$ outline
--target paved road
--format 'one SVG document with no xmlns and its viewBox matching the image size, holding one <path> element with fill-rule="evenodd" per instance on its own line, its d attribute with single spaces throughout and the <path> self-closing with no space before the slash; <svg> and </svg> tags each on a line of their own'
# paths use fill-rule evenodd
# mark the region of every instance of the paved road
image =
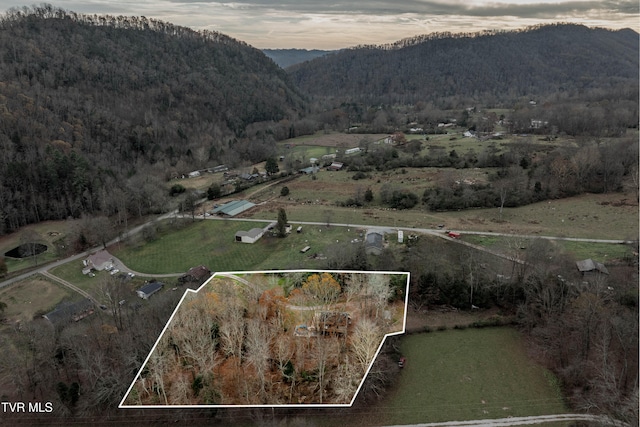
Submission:
<svg viewBox="0 0 640 427">
<path fill-rule="evenodd" d="M 385 426 L 388 427 L 504 427 L 526 425 L 539 424 L 553 422 L 587 421 L 602 425 L 618 427 L 630 427 L 629 425 L 606 416 L 585 414 L 561 414 L 557 415 L 551 415 L 520 417 L 515 417 L 496 419 L 488 419 L 464 421 L 458 421 L 431 423 L 426 423 L 397 426 Z"/>
<path fill-rule="evenodd" d="M 381 226 L 377 225 L 337 223 L 298 221 L 288 221 L 292 224 L 299 225 L 306 225 L 340 227 L 360 228 L 387 233 L 394 233 L 400 230 L 411 233 L 428 234 L 451 240 L 461 244 L 488 252 L 511 261 L 522 263 L 522 261 L 458 239 L 451 239 L 440 229 Z M 466 234 L 508 237 L 532 239 L 538 238 L 542 239 L 568 241 L 615 244 L 630 244 L 632 241 L 612 239 L 595 239 L 551 236 L 525 235 L 479 231 L 459 230 L 451 230 Z M 87 257 L 90 253 L 104 249 L 100 246 L 49 264 L 7 280 L 0 282 L 0 288 L 25 279 L 35 274 L 42 273 L 66 263 Z M 107 247 L 138 233 L 148 224 L 175 217 L 191 218 L 191 216 L 179 214 L 176 210 L 156 218 L 143 225 L 137 226 L 107 243 Z M 204 217 L 200 215 L 196 218 L 211 220 L 230 221 L 244 221 L 264 223 L 272 223 L 274 220 L 238 218 L 222 218 L 215 216 Z M 154 276 L 147 273 L 133 272 L 120 262 L 121 266 L 127 271 L 146 276 Z M 166 277 L 177 276 L 182 273 L 176 273 L 170 276 L 160 275 L 156 277 Z"/>
</svg>

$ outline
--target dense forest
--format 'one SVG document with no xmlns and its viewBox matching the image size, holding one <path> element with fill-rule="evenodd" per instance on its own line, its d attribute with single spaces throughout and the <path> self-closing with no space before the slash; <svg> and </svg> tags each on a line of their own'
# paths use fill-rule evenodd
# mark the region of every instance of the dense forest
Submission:
<svg viewBox="0 0 640 427">
<path fill-rule="evenodd" d="M 219 33 L 199 32 L 142 17 L 90 16 L 71 13 L 45 5 L 40 7 L 11 10 L 0 18 L 0 230 L 0 234 L 14 230 L 25 224 L 50 219 L 59 219 L 99 211 L 108 216 L 123 209 L 142 214 L 160 209 L 164 203 L 156 187 L 170 176 L 223 163 L 232 164 L 261 161 L 273 150 L 273 139 L 288 137 L 290 125 L 307 107 L 302 95 L 290 84 L 288 76 L 260 51 Z"/>
<path fill-rule="evenodd" d="M 354 47 L 288 68 L 299 88 L 317 96 L 331 96 L 371 103 L 390 103 L 413 104 L 422 101 L 437 99 L 446 104 L 458 107 L 465 103 L 481 102 L 488 107 L 523 97 L 537 97 L 559 92 L 573 93 L 596 88 L 607 90 L 628 85 L 637 89 L 638 77 L 638 33 L 628 29 L 616 31 L 589 28 L 571 23 L 535 27 L 520 31 L 492 32 L 473 34 L 438 34 L 403 40 L 391 45 Z"/>
</svg>

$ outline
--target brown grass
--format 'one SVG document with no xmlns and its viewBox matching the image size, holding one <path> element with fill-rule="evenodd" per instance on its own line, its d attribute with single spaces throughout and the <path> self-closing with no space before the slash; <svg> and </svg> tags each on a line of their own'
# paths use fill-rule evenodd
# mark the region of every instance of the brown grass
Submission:
<svg viewBox="0 0 640 427">
<path fill-rule="evenodd" d="M 7 306 L 4 314 L 7 319 L 7 323 L 12 324 L 18 321 L 28 321 L 32 319 L 37 312 L 47 312 L 52 309 L 65 298 L 71 294 L 61 287 L 48 281 L 34 277 L 5 288 L 0 291 L 0 301 L 4 302 Z"/>
</svg>

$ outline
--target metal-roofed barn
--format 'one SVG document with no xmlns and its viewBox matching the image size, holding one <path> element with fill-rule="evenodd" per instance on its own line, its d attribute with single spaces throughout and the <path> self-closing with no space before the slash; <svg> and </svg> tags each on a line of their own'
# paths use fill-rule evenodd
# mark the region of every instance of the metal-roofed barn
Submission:
<svg viewBox="0 0 640 427">
<path fill-rule="evenodd" d="M 246 200 L 236 200 L 216 207 L 213 211 L 214 214 L 223 215 L 231 217 L 235 216 L 252 208 L 256 205 Z"/>
</svg>

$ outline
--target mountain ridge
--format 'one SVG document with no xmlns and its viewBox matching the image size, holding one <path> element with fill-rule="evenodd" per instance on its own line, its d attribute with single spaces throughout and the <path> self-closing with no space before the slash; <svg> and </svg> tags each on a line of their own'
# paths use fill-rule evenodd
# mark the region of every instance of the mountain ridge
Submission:
<svg viewBox="0 0 640 427">
<path fill-rule="evenodd" d="M 545 95 L 557 91 L 582 90 L 601 85 L 607 86 L 637 80 L 638 60 L 638 34 L 628 29 L 615 31 L 572 24 L 558 24 L 532 27 L 522 31 L 480 33 L 472 35 L 436 35 L 406 39 L 388 45 L 355 47 L 290 67 L 288 71 L 299 88 L 315 96 L 351 97 L 370 102 L 394 102 L 409 103 L 436 98 L 494 99 L 498 101 L 512 100 L 520 97 Z"/>
</svg>

